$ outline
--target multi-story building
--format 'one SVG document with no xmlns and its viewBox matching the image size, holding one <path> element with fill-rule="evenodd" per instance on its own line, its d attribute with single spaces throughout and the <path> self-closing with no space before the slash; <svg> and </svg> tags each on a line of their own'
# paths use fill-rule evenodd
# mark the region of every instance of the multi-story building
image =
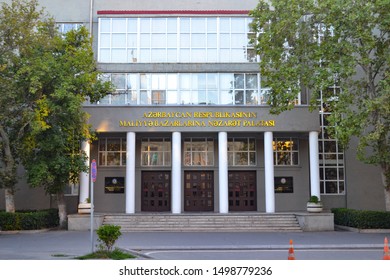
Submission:
<svg viewBox="0 0 390 280">
<path fill-rule="evenodd" d="M 91 31 L 98 67 L 115 86 L 117 90 L 96 103 L 85 104 L 85 109 L 91 116 L 90 121 L 97 133 L 98 140 L 82 145 L 91 160 L 96 159 L 98 172 L 94 188 L 95 210 L 101 212 L 126 213 L 151 212 L 166 212 L 177 213 L 209 211 L 219 213 L 238 211 L 276 212 L 305 210 L 309 195 L 318 195 L 327 209 L 335 207 L 347 207 L 361 209 L 384 209 L 383 190 L 380 179 L 380 169 L 360 163 L 355 159 L 354 142 L 349 150 L 343 151 L 335 139 L 331 139 L 325 130 L 328 111 L 325 106 L 314 112 L 308 110 L 309 97 L 305 92 L 296 97 L 296 109 L 277 115 L 270 115 L 267 103 L 269 89 L 263 85 L 259 72 L 258 59 L 249 41 L 254 35 L 248 27 L 251 20 L 247 13 L 256 6 L 257 0 L 183 0 L 179 1 L 167 0 L 132 1 L 74 0 L 65 1 L 39 0 L 41 4 L 53 15 L 62 31 L 85 24 Z M 49 207 L 51 198 L 22 184 L 16 195 L 19 208 Z M 81 174 L 80 186 L 70 186 L 68 192 L 69 212 L 77 212 L 77 204 L 89 197 L 90 178 L 88 174 Z"/>
</svg>

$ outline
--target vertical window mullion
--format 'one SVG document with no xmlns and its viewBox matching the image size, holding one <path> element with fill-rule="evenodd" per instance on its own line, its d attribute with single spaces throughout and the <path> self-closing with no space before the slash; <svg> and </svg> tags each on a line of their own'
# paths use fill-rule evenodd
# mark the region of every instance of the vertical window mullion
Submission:
<svg viewBox="0 0 390 280">
<path fill-rule="evenodd" d="M 177 24 L 176 31 L 177 29 L 176 36 L 176 62 L 180 62 L 180 35 L 181 37 L 180 30 L 180 19 L 178 16 L 176 20 L 177 22 L 176 26 Z"/>
</svg>

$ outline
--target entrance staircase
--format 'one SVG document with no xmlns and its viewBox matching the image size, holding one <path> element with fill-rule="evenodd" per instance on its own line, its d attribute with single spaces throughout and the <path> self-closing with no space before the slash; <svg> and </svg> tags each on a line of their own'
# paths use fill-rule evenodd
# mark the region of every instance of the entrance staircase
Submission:
<svg viewBox="0 0 390 280">
<path fill-rule="evenodd" d="M 232 213 L 226 214 L 165 214 L 158 213 L 154 214 L 105 214 L 103 224 L 112 224 L 121 226 L 121 232 L 128 232 L 172 231 L 179 232 L 267 232 L 303 232 L 294 214 L 275 213 L 271 214 L 260 213 L 252 214 L 236 214 Z"/>
</svg>

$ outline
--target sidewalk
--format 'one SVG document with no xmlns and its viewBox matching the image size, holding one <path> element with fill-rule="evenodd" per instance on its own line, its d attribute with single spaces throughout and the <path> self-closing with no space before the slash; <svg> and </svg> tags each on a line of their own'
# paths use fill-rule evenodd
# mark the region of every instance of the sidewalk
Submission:
<svg viewBox="0 0 390 280">
<path fill-rule="evenodd" d="M 294 248 L 299 249 L 316 249 L 320 248 L 337 249 L 354 249 L 358 248 L 365 249 L 371 248 L 379 249 L 383 248 L 384 237 L 390 237 L 390 233 L 365 233 L 342 231 L 334 231 L 330 232 L 312 232 L 290 233 L 281 232 L 265 233 L 226 233 L 214 232 L 210 233 L 178 232 L 145 232 L 123 233 L 115 245 L 120 248 L 133 251 L 146 250 L 201 250 L 205 249 L 212 250 L 225 249 L 234 250 L 245 249 L 249 250 L 256 249 L 288 249 L 290 239 L 294 240 Z M 89 231 L 63 231 L 53 230 L 51 231 L 15 232 L 14 233 L 0 232 L 0 260 L 35 260 L 70 259 L 88 253 L 92 250 Z"/>
</svg>

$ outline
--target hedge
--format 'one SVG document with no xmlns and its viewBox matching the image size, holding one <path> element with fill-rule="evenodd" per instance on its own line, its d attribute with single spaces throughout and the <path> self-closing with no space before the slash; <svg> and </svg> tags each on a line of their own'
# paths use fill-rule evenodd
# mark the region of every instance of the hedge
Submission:
<svg viewBox="0 0 390 280">
<path fill-rule="evenodd" d="M 352 227 L 362 229 L 390 229 L 390 212 L 381 211 L 363 210 L 359 210 L 343 208 L 335 208 L 331 210 L 334 215 L 334 223 L 337 225 Z"/>
<path fill-rule="evenodd" d="M 25 211 L 19 211 L 15 213 L 0 212 L 0 230 L 6 231 L 15 230 L 35 230 L 40 229 L 57 227 L 59 224 L 58 209 L 45 209 L 47 210 Z"/>
</svg>

